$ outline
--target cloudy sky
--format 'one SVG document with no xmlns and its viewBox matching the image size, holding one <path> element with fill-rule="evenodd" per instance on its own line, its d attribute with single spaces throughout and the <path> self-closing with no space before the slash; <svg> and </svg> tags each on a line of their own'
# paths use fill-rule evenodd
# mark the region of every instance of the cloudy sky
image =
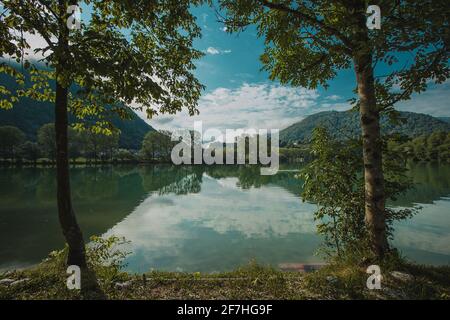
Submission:
<svg viewBox="0 0 450 320">
<path fill-rule="evenodd" d="M 263 71 L 259 58 L 264 48 L 263 40 L 257 37 L 255 28 L 251 27 L 238 34 L 227 34 L 223 24 L 219 22 L 213 9 L 207 6 L 192 9 L 202 30 L 202 38 L 195 41 L 195 47 L 206 55 L 196 62 L 197 68 L 195 74 L 206 88 L 199 102 L 200 115 L 191 118 L 184 112 L 174 115 L 160 115 L 151 120 L 146 119 L 144 114 L 138 114 L 156 129 L 162 129 L 193 128 L 194 121 L 202 120 L 204 130 L 208 128 L 216 128 L 220 130 L 246 128 L 282 129 L 313 113 L 329 110 L 349 110 L 348 99 L 352 98 L 355 85 L 355 78 L 352 70 L 341 71 L 336 78 L 331 81 L 328 90 L 321 88 L 311 90 L 281 85 L 268 79 L 268 74 Z M 415 96 L 411 100 L 397 104 L 399 110 L 427 113 L 434 116 L 450 116 L 450 80 L 439 86 L 433 86 L 426 92 Z M 42 47 L 40 38 L 28 36 L 36 47 Z M 89 10 L 83 10 L 84 20 Z"/>
<path fill-rule="evenodd" d="M 193 10 L 202 29 L 203 37 L 195 42 L 195 47 L 206 54 L 197 63 L 196 75 L 206 88 L 199 102 L 200 116 L 189 117 L 183 112 L 174 116 L 170 115 L 161 115 L 147 122 L 157 129 L 192 128 L 194 121 L 202 120 L 204 128 L 214 127 L 220 129 L 253 128 L 282 129 L 302 119 L 307 115 L 326 110 L 343 110 L 350 109 L 347 100 L 353 96 L 352 92 L 355 85 L 355 79 L 352 70 L 341 71 L 337 78 L 330 82 L 328 90 L 322 88 L 311 90 L 281 85 L 268 79 L 268 74 L 261 70 L 262 65 L 258 59 L 264 48 L 263 40 L 257 37 L 255 28 L 250 28 L 239 34 L 231 35 L 225 32 L 224 27 L 218 20 L 213 9 L 206 6 Z M 450 81 L 440 86 L 431 88 L 425 93 L 416 96 L 411 100 L 398 105 L 398 109 L 431 114 L 435 116 L 450 116 L 450 108 L 448 102 L 450 98 Z"/>
</svg>

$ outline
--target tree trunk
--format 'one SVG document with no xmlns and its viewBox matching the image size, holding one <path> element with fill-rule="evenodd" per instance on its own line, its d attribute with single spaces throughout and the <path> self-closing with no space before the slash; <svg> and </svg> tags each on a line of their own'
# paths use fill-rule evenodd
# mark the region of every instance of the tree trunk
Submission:
<svg viewBox="0 0 450 320">
<path fill-rule="evenodd" d="M 72 206 L 69 171 L 68 146 L 67 126 L 68 127 L 67 105 L 68 101 L 68 89 L 63 87 L 57 82 L 56 87 L 55 120 L 55 128 L 57 152 L 56 162 L 57 174 L 57 198 L 59 219 L 69 250 L 67 264 L 82 267 L 86 267 L 85 248 L 84 241 L 81 230 L 77 222 L 75 214 Z"/>
<path fill-rule="evenodd" d="M 372 62 L 372 55 L 369 49 L 369 45 L 366 25 L 364 15 L 361 15 L 357 40 L 359 45 L 355 55 L 354 60 L 360 106 L 360 121 L 362 130 L 363 146 L 364 171 L 365 189 L 365 219 L 369 235 L 370 247 L 373 254 L 376 258 L 381 259 L 385 254 L 388 249 L 388 243 L 386 234 L 385 201 L 385 196 L 384 179 L 382 165 L 382 143 L 380 131 L 380 114 L 376 104 L 373 69 Z"/>
<path fill-rule="evenodd" d="M 56 159 L 57 179 L 57 194 L 58 214 L 61 227 L 65 238 L 69 248 L 67 263 L 69 265 L 76 265 L 82 268 L 86 267 L 85 245 L 81 230 L 77 222 L 75 214 L 72 206 L 69 171 L 68 140 L 68 90 L 67 85 L 62 84 L 61 71 L 65 69 L 65 63 L 69 55 L 68 42 L 68 30 L 65 24 L 61 23 L 58 44 L 60 50 L 58 63 L 56 67 L 56 87 L 55 110 Z M 66 5 L 64 0 L 59 0 L 59 6 L 61 16 L 66 15 Z"/>
</svg>

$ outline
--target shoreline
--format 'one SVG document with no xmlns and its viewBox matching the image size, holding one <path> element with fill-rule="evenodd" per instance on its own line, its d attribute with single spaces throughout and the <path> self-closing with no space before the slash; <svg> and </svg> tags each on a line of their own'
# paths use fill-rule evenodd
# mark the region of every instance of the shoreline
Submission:
<svg viewBox="0 0 450 320">
<path fill-rule="evenodd" d="M 202 299 L 213 300 L 233 299 L 250 300 L 280 299 L 297 300 L 310 300 L 367 299 L 372 300 L 427 299 L 450 300 L 450 266 L 434 267 L 403 263 L 382 267 L 386 270 L 383 274 L 381 290 L 369 290 L 366 286 L 367 274 L 364 267 L 350 264 L 332 263 L 317 271 L 309 272 L 281 271 L 252 263 L 233 271 L 214 274 L 152 271 L 140 274 L 131 274 L 124 272 L 119 272 L 112 278 L 106 273 L 97 270 L 96 289 L 94 290 L 88 279 L 82 280 L 82 290 L 67 290 L 66 285 L 67 275 L 63 266 L 54 261 L 47 260 L 32 268 L 0 274 L 0 299 L 12 300 L 21 299 L 45 300 L 50 299 L 76 299 L 149 300 L 185 299 L 192 300 Z"/>
</svg>

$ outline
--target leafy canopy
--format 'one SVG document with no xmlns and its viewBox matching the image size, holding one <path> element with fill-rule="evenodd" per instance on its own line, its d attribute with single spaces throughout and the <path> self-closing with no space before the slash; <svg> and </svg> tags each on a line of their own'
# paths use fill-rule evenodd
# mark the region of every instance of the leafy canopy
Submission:
<svg viewBox="0 0 450 320">
<path fill-rule="evenodd" d="M 336 76 L 339 70 L 351 68 L 356 57 L 366 54 L 372 54 L 371 66 L 389 70 L 388 74 L 378 74 L 376 80 L 376 94 L 380 110 L 392 111 L 392 106 L 398 101 L 411 98 L 411 93 L 425 91 L 430 80 L 440 84 L 450 76 L 448 65 L 450 34 L 448 0 L 403 0 L 399 1 L 385 0 L 376 1 L 344 0 L 220 0 L 222 18 L 229 32 L 241 31 L 251 24 L 256 24 L 259 36 L 265 38 L 265 51 L 261 56 L 261 60 L 271 79 L 298 86 L 314 88 L 320 85 L 326 87 L 328 81 Z M 372 4 L 379 5 L 382 13 L 381 30 L 368 30 L 365 25 L 367 7 Z"/>
<path fill-rule="evenodd" d="M 335 251 L 340 256 L 357 251 L 362 257 L 368 242 L 365 220 L 364 183 L 364 165 L 362 157 L 362 143 L 361 139 L 338 140 L 330 135 L 327 130 L 322 127 L 317 127 L 313 132 L 311 147 L 313 160 L 303 168 L 300 175 L 304 182 L 302 194 L 303 201 L 312 201 L 319 206 L 313 217 L 318 221 L 317 229 L 319 234 L 323 235 L 325 239 L 324 252 L 329 253 Z M 395 201 L 397 197 L 412 187 L 412 182 L 406 175 L 407 169 L 402 155 L 387 148 L 386 142 L 383 148 L 383 170 L 385 177 L 386 198 Z M 385 209 L 386 214 L 387 234 L 392 240 L 393 234 L 393 222 L 409 218 L 417 212 L 418 207 L 401 209 L 389 207 Z"/>
<path fill-rule="evenodd" d="M 78 1 L 58 0 L 0 0 L 0 53 L 3 59 L 0 65 L 0 71 L 16 79 L 21 88 L 14 91 L 0 84 L 0 108 L 11 108 L 21 95 L 38 100 L 55 102 L 54 80 L 70 88 L 69 99 L 70 111 L 80 119 L 95 121 L 96 131 L 109 131 L 111 126 L 107 116 L 115 113 L 124 118 L 129 117 L 129 106 L 145 111 L 149 118 L 159 113 L 175 113 L 185 108 L 192 114 L 197 113 L 196 104 L 203 87 L 193 75 L 194 60 L 201 57 L 202 53 L 192 48 L 193 40 L 200 36 L 200 30 L 189 10 L 191 6 L 201 4 L 200 0 L 113 0 L 109 1 L 91 0 Z M 68 17 L 67 6 L 76 3 L 84 9 L 87 17 L 81 21 L 80 29 L 68 30 L 66 26 Z M 44 40 L 45 45 L 33 49 L 33 55 L 27 54 L 31 44 L 26 35 L 36 35 Z M 21 64 L 23 68 L 30 69 L 31 75 L 27 80 L 19 70 L 6 63 L 8 59 Z M 42 68 L 39 63 L 45 63 L 49 68 Z M 69 41 L 65 46 L 64 38 Z"/>
</svg>

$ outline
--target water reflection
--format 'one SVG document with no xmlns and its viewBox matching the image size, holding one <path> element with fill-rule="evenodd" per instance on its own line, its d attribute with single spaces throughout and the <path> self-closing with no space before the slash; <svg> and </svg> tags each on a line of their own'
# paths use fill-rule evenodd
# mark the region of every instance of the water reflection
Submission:
<svg viewBox="0 0 450 320">
<path fill-rule="evenodd" d="M 276 176 L 260 176 L 258 167 L 238 166 L 154 166 L 122 166 L 72 169 L 73 199 L 78 218 L 86 238 L 95 234 L 119 234 L 130 240 L 133 253 L 128 262 L 130 271 L 145 271 L 151 268 L 170 270 L 201 271 L 217 271 L 231 269 L 254 258 L 258 261 L 275 265 L 286 262 L 316 262 L 320 259 L 313 254 L 320 242 L 312 217 L 315 205 L 302 202 L 299 198 L 301 183 L 292 171 L 280 171 Z M 62 247 L 63 241 L 57 219 L 55 197 L 55 171 L 49 168 L 0 169 L 0 269 L 37 263 L 50 251 Z M 410 170 L 417 187 L 390 205 L 409 206 L 419 203 L 425 208 L 415 218 L 397 225 L 395 244 L 409 257 L 423 263 L 450 264 L 450 200 L 445 197 L 450 195 L 450 166 L 428 165 L 413 165 Z"/>
<path fill-rule="evenodd" d="M 203 173 L 201 193 L 195 187 L 192 194 L 151 194 L 126 218 L 119 224 L 111 229 L 108 234 L 122 235 L 131 241 L 131 250 L 134 254 L 129 261 L 131 270 L 145 271 L 150 268 L 193 271 L 216 271 L 233 268 L 254 258 L 258 261 L 276 264 L 289 261 L 293 256 L 304 261 L 318 261 L 312 254 L 318 243 L 315 233 L 315 226 L 311 216 L 312 204 L 299 205 L 299 200 L 279 187 L 263 187 L 241 191 L 238 178 L 224 178 L 217 180 Z M 297 239 L 295 244 L 293 238 Z"/>
</svg>

